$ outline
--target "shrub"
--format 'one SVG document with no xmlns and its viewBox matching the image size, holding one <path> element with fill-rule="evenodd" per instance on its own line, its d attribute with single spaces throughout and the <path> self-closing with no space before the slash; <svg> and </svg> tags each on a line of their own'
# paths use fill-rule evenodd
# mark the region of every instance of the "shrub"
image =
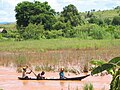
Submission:
<svg viewBox="0 0 120 90">
<path fill-rule="evenodd" d="M 53 39 L 58 38 L 63 36 L 63 34 L 62 30 L 53 30 L 51 31 L 45 31 L 44 35 L 45 37 L 45 38 L 49 39 Z"/>
<path fill-rule="evenodd" d="M 120 16 L 115 16 L 113 19 L 112 24 L 115 25 L 120 25 Z"/>
<path fill-rule="evenodd" d="M 106 33 L 104 29 L 105 28 L 103 28 L 99 26 L 95 25 L 94 28 L 92 28 L 90 32 L 90 36 L 94 39 L 104 39 L 106 35 L 105 36 Z"/>
<path fill-rule="evenodd" d="M 2 34 L 0 32 L 0 41 L 2 38 Z"/>
<path fill-rule="evenodd" d="M 33 24 L 29 24 L 25 29 L 23 35 L 24 39 L 39 39 L 43 36 L 43 32 L 44 30 L 43 25 L 38 24 L 40 25 Z"/>
</svg>

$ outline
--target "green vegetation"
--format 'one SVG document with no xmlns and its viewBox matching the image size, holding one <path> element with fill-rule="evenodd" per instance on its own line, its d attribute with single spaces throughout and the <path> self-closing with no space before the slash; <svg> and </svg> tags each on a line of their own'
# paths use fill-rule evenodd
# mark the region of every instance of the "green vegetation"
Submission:
<svg viewBox="0 0 120 90">
<path fill-rule="evenodd" d="M 35 66 L 35 71 L 43 71 L 41 70 L 46 71 L 50 72 L 48 71 L 54 71 L 54 70 L 51 66 L 47 65 L 43 65 L 41 66 Z"/>
<path fill-rule="evenodd" d="M 76 50 L 76 58 L 81 60 L 81 58 L 87 62 L 89 62 L 87 60 L 90 55 L 85 58 L 82 58 L 86 56 L 85 55 L 80 58 L 79 57 L 79 53 L 77 53 L 77 50 L 81 50 L 88 49 L 97 50 L 93 53 L 99 54 L 100 56 L 101 52 L 108 57 L 108 55 L 104 52 L 108 52 L 103 50 L 97 52 L 98 48 L 99 49 L 111 50 L 114 49 L 114 53 L 112 50 L 112 53 L 111 58 L 112 57 L 118 54 L 115 53 L 119 53 L 120 40 L 120 10 L 119 6 L 111 10 L 97 11 L 93 10 L 84 12 L 78 12 L 77 8 L 73 5 L 72 4 L 65 6 L 61 12 L 55 12 L 55 10 L 47 3 L 49 2 L 44 2 L 42 3 L 38 1 L 32 2 L 24 1 L 20 3 L 15 7 L 16 17 L 16 23 L 3 25 L 0 25 L 0 28 L 5 28 L 7 31 L 7 33 L 0 33 L 0 52 L 2 53 L 1 57 L 1 62 L 5 60 L 5 61 L 7 63 L 13 59 L 14 62 L 18 64 L 18 66 L 22 64 L 23 63 L 28 63 L 27 59 L 28 60 L 34 61 L 29 55 L 29 51 L 30 53 L 37 52 L 41 54 L 41 52 L 43 56 L 37 55 L 36 61 L 43 60 L 43 57 L 46 61 L 50 62 L 50 60 L 53 60 L 53 62 L 58 64 L 58 63 L 61 59 L 61 53 L 55 53 L 51 56 L 47 53 L 48 58 L 44 55 L 47 50 L 51 51 L 54 50 L 62 50 L 69 49 Z M 72 58 L 68 58 L 66 54 L 66 52 L 64 52 L 66 56 L 62 53 L 63 57 L 65 57 L 66 61 L 66 62 L 74 60 L 74 52 L 71 53 L 67 52 L 68 54 L 73 55 Z M 85 71 L 89 68 L 88 63 L 85 63 L 82 68 L 84 68 Z M 9 59 L 4 60 L 8 57 L 6 56 L 6 52 L 11 52 L 13 53 L 8 55 Z M 23 54 L 20 57 L 19 54 Z M 18 56 L 14 58 L 13 56 L 14 56 Z"/>
<path fill-rule="evenodd" d="M 12 41 L 4 41 L 0 42 L 0 51 L 29 51 L 42 52 L 48 50 L 53 50 L 68 49 L 84 49 L 91 48 L 95 49 L 102 48 L 106 48 L 119 47 L 120 45 L 120 40 L 82 40 L 75 38 L 71 38 L 67 39 L 69 38 L 65 39 L 64 38 L 62 39 L 48 39 L 34 40 L 20 41 L 22 42 Z"/>
<path fill-rule="evenodd" d="M 21 67 L 22 64 L 23 66 L 26 65 L 26 61 L 27 62 L 25 58 L 25 56 L 19 55 L 20 56 L 16 57 L 16 62 L 15 62 L 17 66 L 17 67 Z"/>
<path fill-rule="evenodd" d="M 105 70 L 107 70 L 107 72 L 111 74 L 113 77 L 111 78 L 113 78 L 110 85 L 110 90 L 120 90 L 120 57 L 116 57 L 112 59 L 107 63 L 103 64 L 99 66 L 94 69 L 93 70 L 91 73 L 93 75 L 101 72 Z"/>
<path fill-rule="evenodd" d="M 89 84 L 87 83 L 86 83 L 83 88 L 83 90 L 94 90 L 93 86 L 90 82 Z"/>
<path fill-rule="evenodd" d="M 10 39 L 18 41 L 32 39 L 47 39 L 66 38 L 75 38 L 91 40 L 96 39 L 120 39 L 120 10 L 119 6 L 111 10 L 95 11 L 95 9 L 94 9 L 90 11 L 82 12 L 78 12 L 77 8 L 74 5 L 70 4 L 64 7 L 63 6 L 63 11 L 59 12 L 55 12 L 55 10 L 51 8 L 47 1 L 42 3 L 38 1 L 32 2 L 24 1 L 20 3 L 15 7 L 16 17 L 16 24 L 11 24 L 13 25 L 7 24 L 9 25 L 4 25 L 0 26 L 0 27 L 4 27 L 8 32 L 9 33 L 5 34 L 4 33 L 0 35 L 0 40 L 3 40 Z"/>
</svg>

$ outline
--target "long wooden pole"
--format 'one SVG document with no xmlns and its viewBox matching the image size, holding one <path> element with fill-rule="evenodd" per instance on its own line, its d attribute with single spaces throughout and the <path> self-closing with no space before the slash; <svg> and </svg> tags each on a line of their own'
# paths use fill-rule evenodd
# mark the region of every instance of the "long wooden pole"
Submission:
<svg viewBox="0 0 120 90">
<path fill-rule="evenodd" d="M 33 73 L 37 78 L 37 74 L 34 72 L 33 71 L 33 70 L 29 68 Z"/>
</svg>

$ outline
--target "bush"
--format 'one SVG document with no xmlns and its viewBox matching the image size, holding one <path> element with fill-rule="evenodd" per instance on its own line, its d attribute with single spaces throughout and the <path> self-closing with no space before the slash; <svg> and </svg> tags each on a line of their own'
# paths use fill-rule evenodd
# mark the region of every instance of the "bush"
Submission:
<svg viewBox="0 0 120 90">
<path fill-rule="evenodd" d="M 56 22 L 53 26 L 53 29 L 58 30 L 66 28 L 65 27 L 65 23 L 63 23 L 60 21 Z"/>
<path fill-rule="evenodd" d="M 39 24 L 38 25 L 34 24 L 29 24 L 25 29 L 23 34 L 23 38 L 26 39 L 38 39 L 42 38 L 44 30 L 43 25 Z"/>
<path fill-rule="evenodd" d="M 92 28 L 90 32 L 90 36 L 94 39 L 102 39 L 106 38 L 106 33 L 104 29 L 105 28 L 103 28 L 99 26 L 95 25 L 94 28 Z"/>
<path fill-rule="evenodd" d="M 2 38 L 2 34 L 0 32 L 0 41 Z"/>
<path fill-rule="evenodd" d="M 86 24 L 84 25 L 75 27 L 74 30 L 75 28 L 75 37 L 78 37 L 82 39 L 87 39 L 91 36 L 89 36 L 90 31 L 93 26 L 92 24 Z"/>
<path fill-rule="evenodd" d="M 63 36 L 63 34 L 62 30 L 54 30 L 50 31 L 46 31 L 44 34 L 45 38 L 49 39 L 53 39 L 58 38 Z"/>
<path fill-rule="evenodd" d="M 120 25 L 120 16 L 115 16 L 113 19 L 112 24 L 115 25 Z"/>
<path fill-rule="evenodd" d="M 109 25 L 111 24 L 111 20 L 109 18 L 105 18 L 104 20 L 104 24 L 105 22 L 108 26 Z"/>
<path fill-rule="evenodd" d="M 93 17 L 91 17 L 89 21 L 88 19 L 89 23 L 92 23 L 100 25 L 103 24 L 103 20 L 99 18 Z"/>
</svg>

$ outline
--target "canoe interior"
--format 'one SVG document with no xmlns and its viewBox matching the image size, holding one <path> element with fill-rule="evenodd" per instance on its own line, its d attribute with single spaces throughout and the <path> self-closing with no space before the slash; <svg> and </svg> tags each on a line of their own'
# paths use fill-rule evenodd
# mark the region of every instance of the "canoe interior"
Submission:
<svg viewBox="0 0 120 90">
<path fill-rule="evenodd" d="M 69 78 L 63 79 L 58 79 L 60 78 L 56 79 L 52 78 L 53 79 L 46 79 L 48 78 L 44 79 L 30 78 L 26 78 L 18 77 L 19 80 L 81 80 L 87 77 L 88 76 L 90 75 L 84 75 L 86 76 L 76 77 Z"/>
</svg>

